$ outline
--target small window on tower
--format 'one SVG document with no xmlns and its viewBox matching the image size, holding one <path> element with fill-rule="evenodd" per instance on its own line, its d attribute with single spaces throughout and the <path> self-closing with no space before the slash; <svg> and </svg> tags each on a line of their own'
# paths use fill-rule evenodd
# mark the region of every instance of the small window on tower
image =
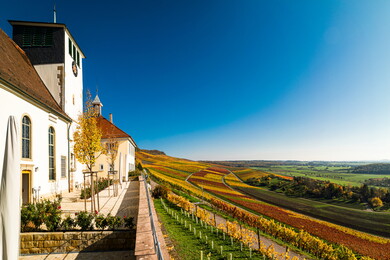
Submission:
<svg viewBox="0 0 390 260">
<path fill-rule="evenodd" d="M 32 44 L 32 40 L 33 32 L 32 27 L 26 27 L 24 28 L 23 37 L 23 44 L 24 48 L 26 46 L 31 46 Z"/>
<path fill-rule="evenodd" d="M 69 47 L 68 45 L 69 52 L 69 55 L 72 56 L 72 48 L 73 48 L 71 39 L 69 37 L 68 42 Z"/>
<path fill-rule="evenodd" d="M 80 67 L 80 58 L 79 51 L 77 51 L 76 60 L 78 66 Z"/>
<path fill-rule="evenodd" d="M 28 26 L 30 27 L 25 27 L 23 33 L 22 38 L 24 47 L 28 47 L 53 46 L 53 32 L 52 28 L 32 27 Z"/>
<path fill-rule="evenodd" d="M 72 54 L 73 60 L 76 60 L 76 48 L 74 44 L 73 46 L 73 56 Z"/>
<path fill-rule="evenodd" d="M 75 105 L 75 98 L 73 94 L 72 99 L 73 105 Z"/>
</svg>

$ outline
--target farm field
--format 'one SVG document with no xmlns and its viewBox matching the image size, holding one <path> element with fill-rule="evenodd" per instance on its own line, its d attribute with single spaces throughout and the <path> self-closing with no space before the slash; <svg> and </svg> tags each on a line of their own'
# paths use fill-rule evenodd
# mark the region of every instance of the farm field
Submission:
<svg viewBox="0 0 390 260">
<path fill-rule="evenodd" d="M 197 185 L 202 187 L 207 191 L 225 199 L 235 204 L 241 205 L 246 208 L 299 229 L 302 229 L 314 235 L 333 243 L 344 245 L 359 253 L 380 259 L 388 259 L 390 256 L 390 252 L 382 251 L 386 248 L 390 249 L 390 240 L 380 238 L 336 225 L 323 221 L 313 219 L 300 214 L 285 210 L 279 207 L 271 205 L 249 197 L 228 187 L 222 180 L 222 176 L 226 175 L 226 170 L 222 170 L 214 177 L 210 176 L 212 172 L 208 170 L 204 170 L 191 175 L 189 181 L 193 182 Z M 230 178 L 236 178 L 232 173 Z M 242 186 L 249 186 L 241 183 Z M 236 179 L 237 183 L 240 180 Z"/>
<path fill-rule="evenodd" d="M 298 166 L 294 165 L 271 165 L 273 166 L 259 167 L 254 167 L 253 169 L 274 174 L 288 176 L 292 177 L 296 176 L 301 177 L 309 177 L 314 179 L 333 182 L 342 185 L 361 186 L 364 182 L 366 180 L 373 178 L 383 178 L 385 177 L 390 178 L 390 175 L 368 174 L 359 174 L 351 173 L 351 167 L 329 166 L 308 166 L 302 165 Z"/>
<path fill-rule="evenodd" d="M 378 259 L 390 259 L 390 240 L 378 237 L 333 224 L 328 222 L 314 219 L 301 214 L 284 209 L 250 197 L 240 192 L 229 187 L 223 182 L 222 178 L 230 172 L 223 166 L 217 167 L 216 165 L 191 161 L 165 156 L 161 156 L 161 162 L 158 156 L 151 156 L 143 154 L 143 166 L 147 169 L 160 180 L 170 183 L 175 187 L 179 186 L 191 193 L 201 197 L 203 196 L 207 200 L 213 199 L 213 193 L 216 198 L 220 197 L 236 205 L 240 205 L 248 210 L 267 217 L 296 228 L 296 230 L 303 230 L 313 235 L 321 238 L 331 243 L 343 245 L 351 249 L 360 254 Z M 190 185 L 180 174 L 172 174 L 177 170 L 185 173 L 189 180 L 198 187 Z M 230 184 L 234 175 L 230 174 L 226 179 Z M 235 168 L 228 167 L 234 171 L 245 170 L 242 168 Z M 257 173 L 246 171 L 247 176 Z M 240 182 L 240 185 L 251 187 Z M 159 167 L 158 172 L 155 167 Z M 239 182 L 237 178 L 235 182 Z"/>
<path fill-rule="evenodd" d="M 243 192 L 259 200 L 288 209 L 337 224 L 338 224 L 374 234 L 390 237 L 390 212 L 372 212 L 352 209 L 350 208 L 337 206 L 330 204 L 302 198 L 289 197 L 281 193 L 274 192 L 269 190 L 257 187 L 254 187 L 227 180 L 227 184 L 235 189 Z M 341 219 L 340 216 L 344 216 Z"/>
</svg>

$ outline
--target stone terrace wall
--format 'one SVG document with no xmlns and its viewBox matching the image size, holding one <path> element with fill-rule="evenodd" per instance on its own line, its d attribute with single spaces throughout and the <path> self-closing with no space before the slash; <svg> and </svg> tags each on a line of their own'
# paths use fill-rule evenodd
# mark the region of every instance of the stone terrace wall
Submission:
<svg viewBox="0 0 390 260">
<path fill-rule="evenodd" d="M 21 238 L 20 255 L 31 254 L 60 253 L 87 251 L 105 251 L 128 250 L 134 250 L 135 244 L 135 231 L 72 231 L 68 232 L 47 232 L 25 233 L 21 233 Z"/>
</svg>

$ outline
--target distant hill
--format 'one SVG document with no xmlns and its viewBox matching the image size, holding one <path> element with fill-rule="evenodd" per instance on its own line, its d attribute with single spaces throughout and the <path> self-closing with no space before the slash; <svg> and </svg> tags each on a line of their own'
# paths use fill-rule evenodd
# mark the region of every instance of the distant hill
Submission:
<svg viewBox="0 0 390 260">
<path fill-rule="evenodd" d="M 371 164 L 365 165 L 355 167 L 352 171 L 352 173 L 361 174 L 390 174 L 390 163 L 375 163 Z"/>
<path fill-rule="evenodd" d="M 139 151 L 144 152 L 145 152 L 149 154 L 156 155 L 166 155 L 165 152 L 157 150 L 150 150 L 142 149 Z"/>
<path fill-rule="evenodd" d="M 314 166 L 312 167 L 321 166 L 329 166 L 346 167 L 350 167 L 364 165 L 371 162 L 355 161 L 308 161 L 286 160 L 285 161 L 279 160 L 270 161 L 262 160 L 242 160 L 220 161 L 207 161 L 206 159 L 205 163 L 210 163 L 227 166 L 232 167 L 242 167 L 246 168 L 255 167 L 266 167 L 264 168 L 275 166 L 281 166 L 285 165 L 292 166 L 290 165 L 299 166 Z"/>
</svg>

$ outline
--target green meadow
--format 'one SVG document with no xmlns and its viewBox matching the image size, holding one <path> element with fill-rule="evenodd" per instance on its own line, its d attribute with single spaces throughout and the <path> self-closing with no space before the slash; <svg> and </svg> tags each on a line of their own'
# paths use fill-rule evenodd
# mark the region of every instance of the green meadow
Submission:
<svg viewBox="0 0 390 260">
<path fill-rule="evenodd" d="M 373 178 L 383 178 L 385 177 L 390 178 L 390 173 L 389 175 L 377 174 L 356 174 L 351 172 L 353 168 L 352 166 L 324 166 L 290 165 L 268 165 L 264 167 L 252 167 L 255 169 L 281 175 L 288 176 L 310 177 L 311 178 L 326 181 L 328 181 L 342 185 L 361 186 L 364 182 L 366 180 Z"/>
</svg>

